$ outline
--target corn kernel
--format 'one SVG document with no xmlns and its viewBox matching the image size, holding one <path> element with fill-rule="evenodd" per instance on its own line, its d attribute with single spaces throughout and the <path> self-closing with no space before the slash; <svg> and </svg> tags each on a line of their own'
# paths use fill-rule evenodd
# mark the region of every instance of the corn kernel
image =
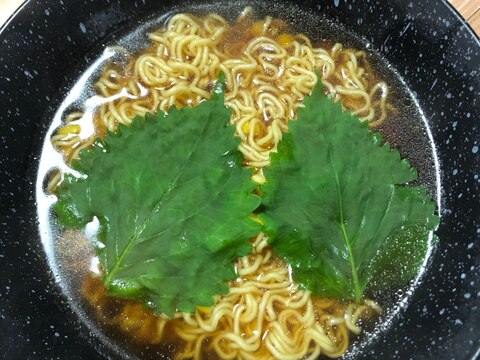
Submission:
<svg viewBox="0 0 480 360">
<path fill-rule="evenodd" d="M 247 121 L 243 123 L 242 128 L 243 133 L 248 134 L 250 127 L 250 121 Z"/>
<path fill-rule="evenodd" d="M 290 35 L 286 34 L 282 34 L 277 37 L 277 43 L 282 47 L 286 47 L 290 45 L 293 41 L 293 37 Z"/>
<path fill-rule="evenodd" d="M 257 36 L 258 35 L 262 34 L 263 30 L 264 21 L 258 21 L 253 24 L 252 29 L 253 34 Z"/>
<path fill-rule="evenodd" d="M 71 124 L 72 125 L 67 125 L 58 129 L 57 132 L 58 135 L 64 135 L 75 134 L 79 134 L 81 130 L 80 126 L 79 125 Z"/>
</svg>

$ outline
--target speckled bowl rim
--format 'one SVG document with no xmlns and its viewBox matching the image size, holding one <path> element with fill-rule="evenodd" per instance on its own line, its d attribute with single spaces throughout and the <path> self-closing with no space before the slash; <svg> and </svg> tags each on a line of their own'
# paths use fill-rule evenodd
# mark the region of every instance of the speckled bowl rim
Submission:
<svg viewBox="0 0 480 360">
<path fill-rule="evenodd" d="M 459 14 L 446 0 L 442 0 L 441 4 L 437 6 L 444 6 L 446 5 L 449 9 L 450 13 L 461 26 L 463 32 L 469 33 L 469 36 L 476 41 L 477 51 L 480 46 L 480 41 L 478 35 L 475 34 L 471 28 Z M 34 6 L 35 0 L 28 0 L 9 18 L 2 28 L 0 28 L 0 43 L 5 32 L 4 31 L 8 30 L 11 25 L 15 25 L 15 23 L 22 15 L 22 11 L 28 8 L 30 5 Z M 437 311 L 441 315 L 448 313 L 448 309 L 442 308 L 438 308 Z M 457 170 L 457 174 L 462 169 L 453 169 L 452 172 L 456 172 L 454 171 Z M 0 295 L 3 295 L 3 289 L 1 289 Z M 480 341 L 477 341 L 477 348 L 479 344 L 480 346 Z M 339 3 L 339 0 L 335 0 L 334 3 Z M 0 316 L 2 313 L 2 309 L 0 309 Z M 39 3 L 37 2 L 36 6 L 39 7 Z M 30 74 L 31 76 L 35 76 L 35 74 Z M 56 336 L 54 332 L 52 336 Z M 26 73 L 25 76 L 29 76 Z M 480 338 L 480 335 L 476 337 Z M 449 177 L 445 175 L 445 177 Z M 2 192 L 2 196 L 4 195 Z"/>
</svg>

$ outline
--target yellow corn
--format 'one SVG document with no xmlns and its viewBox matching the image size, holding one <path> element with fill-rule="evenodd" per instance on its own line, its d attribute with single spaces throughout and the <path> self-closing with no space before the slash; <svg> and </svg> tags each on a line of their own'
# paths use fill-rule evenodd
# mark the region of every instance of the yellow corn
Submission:
<svg viewBox="0 0 480 360">
<path fill-rule="evenodd" d="M 264 21 L 258 21 L 254 23 L 252 27 L 252 31 L 254 35 L 258 35 L 262 34 L 263 30 Z"/>
<path fill-rule="evenodd" d="M 277 37 L 277 41 L 278 45 L 282 47 L 286 47 L 290 45 L 293 41 L 293 37 L 290 35 L 286 34 L 282 34 Z"/>
<path fill-rule="evenodd" d="M 81 130 L 80 126 L 75 124 L 70 124 L 72 125 L 67 125 L 58 129 L 57 131 L 57 135 L 64 135 L 75 134 L 79 134 Z"/>
<path fill-rule="evenodd" d="M 242 128 L 243 133 L 248 134 L 250 126 L 249 121 L 247 121 L 243 123 Z"/>
<path fill-rule="evenodd" d="M 247 121 L 242 125 L 242 129 L 243 133 L 248 134 L 251 128 L 250 121 Z M 255 122 L 254 129 L 254 134 L 257 135 L 260 133 L 260 126 L 256 123 Z"/>
</svg>

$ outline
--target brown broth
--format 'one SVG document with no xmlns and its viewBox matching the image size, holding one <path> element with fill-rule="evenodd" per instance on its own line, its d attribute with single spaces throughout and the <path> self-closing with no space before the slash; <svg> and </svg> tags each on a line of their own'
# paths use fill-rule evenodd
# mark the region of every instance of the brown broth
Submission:
<svg viewBox="0 0 480 360">
<path fill-rule="evenodd" d="M 79 231 L 69 231 L 61 233 L 54 223 L 51 210 L 54 199 L 48 195 L 44 195 L 39 201 L 39 213 L 41 225 L 44 229 L 44 243 L 53 270 L 72 306 L 82 320 L 105 342 L 109 344 L 120 354 L 148 359 L 159 358 L 159 354 L 168 357 L 173 356 L 175 349 L 183 347 L 183 343 L 175 335 L 175 326 L 180 320 L 169 321 L 166 326 L 165 337 L 160 341 L 154 336 L 160 320 L 152 312 L 136 302 L 108 297 L 98 277 L 93 275 L 91 270 L 95 270 L 95 262 L 89 242 L 93 236 Z M 436 178 L 432 147 L 426 134 L 425 124 L 412 96 L 399 77 L 391 68 L 386 61 L 373 51 L 368 51 L 369 59 L 372 59 L 372 67 L 367 65 L 367 81 L 376 81 L 378 77 L 386 78 L 391 88 L 393 107 L 398 111 L 393 111 L 388 121 L 377 129 L 393 146 L 399 148 L 403 156 L 408 157 L 413 165 L 419 168 L 419 182 L 427 184 L 432 194 L 436 192 Z M 241 52 L 248 42 L 256 33 L 257 22 L 246 20 L 233 27 L 231 32 L 220 45 L 227 52 L 233 55 Z M 91 90 L 86 90 L 98 76 L 106 63 L 111 63 L 111 59 L 105 59 L 96 64 L 95 70 L 80 87 L 79 95 L 74 100 L 66 98 L 66 107 L 60 107 L 49 134 L 57 127 L 71 107 L 80 107 L 92 94 Z M 350 43 L 351 34 L 333 24 L 323 21 L 321 29 L 330 29 L 331 42 L 313 38 L 317 43 L 327 47 L 337 41 L 346 42 L 346 46 L 365 46 L 357 37 Z M 66 169 L 60 157 L 51 156 L 54 152 L 47 140 L 42 157 L 44 164 L 39 173 L 40 181 L 44 184 L 44 178 L 52 168 Z M 120 42 L 128 48 L 136 48 L 131 43 L 139 33 L 145 35 L 153 27 L 151 22 L 139 30 L 135 30 L 135 35 L 127 34 Z M 292 35 L 285 22 L 279 20 L 275 25 L 276 31 L 268 35 L 275 39 Z M 404 303 L 408 300 L 408 294 L 401 296 L 387 296 L 390 300 L 386 305 L 391 309 L 395 308 L 395 304 Z M 94 119 L 96 131 L 95 135 L 102 137 L 106 130 L 99 125 L 99 117 L 95 114 Z M 382 318 L 382 322 L 395 315 L 395 311 L 388 310 Z M 206 351 L 205 358 L 214 359 L 216 354 Z M 370 335 L 378 333 L 378 329 L 372 324 Z M 154 24 L 159 27 L 165 18 L 161 18 Z M 360 346 L 368 341 L 363 336 Z M 262 127 L 258 132 L 265 133 L 266 128 Z M 271 120 L 266 116 L 265 125 Z M 342 32 L 336 38 L 339 28 Z M 126 71 L 120 66 L 118 71 Z M 187 104 L 189 99 L 182 99 Z"/>
</svg>

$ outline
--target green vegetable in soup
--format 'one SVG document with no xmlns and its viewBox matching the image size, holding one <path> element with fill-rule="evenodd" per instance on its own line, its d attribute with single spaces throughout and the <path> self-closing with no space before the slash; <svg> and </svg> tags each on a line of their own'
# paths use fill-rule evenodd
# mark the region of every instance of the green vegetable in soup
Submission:
<svg viewBox="0 0 480 360">
<path fill-rule="evenodd" d="M 271 155 L 271 167 L 264 169 L 267 182 L 262 186 L 265 228 L 275 253 L 292 267 L 294 280 L 317 295 L 352 300 L 360 302 L 368 288 L 403 285 L 418 272 L 428 248 L 429 232 L 438 225 L 438 217 L 434 215 L 435 206 L 423 187 L 406 185 L 416 179 L 416 172 L 406 160 L 401 160 L 399 153 L 381 140 L 380 135 L 372 132 L 353 115 L 324 95 L 320 83 L 310 97 L 306 98 L 304 108 L 299 109 L 298 120 L 289 123 L 289 130 L 278 146 L 278 152 Z M 409 254 L 402 257 L 404 263 L 398 264 L 399 254 Z M 382 280 L 374 282 L 375 277 Z"/>
<path fill-rule="evenodd" d="M 59 199 L 54 208 L 61 223 L 67 226 L 82 227 L 96 217 L 100 222 L 99 243 L 95 248 L 104 272 L 103 282 L 110 295 L 139 300 L 153 308 L 157 314 L 163 313 L 171 315 L 176 311 L 193 312 L 196 305 L 208 306 L 214 304 L 213 296 L 228 292 L 227 281 L 235 278 L 233 261 L 251 250 L 248 239 L 259 232 L 259 224 L 250 219 L 250 215 L 259 205 L 260 199 L 251 193 L 256 185 L 250 179 L 252 169 L 242 168 L 242 156 L 238 151 L 239 139 L 234 136 L 234 127 L 228 125 L 231 113 L 224 105 L 222 81 L 218 81 L 210 100 L 194 108 L 170 109 L 168 114 L 147 115 L 145 119 L 136 117 L 129 128 L 120 124 L 117 134 L 109 133 L 103 141 L 97 141 L 91 150 L 81 152 L 81 159 L 71 164 L 82 176 L 66 175 L 58 191 Z"/>
<path fill-rule="evenodd" d="M 65 226 L 81 228 L 96 218 L 101 226 L 94 247 L 104 271 L 103 282 L 110 295 L 139 300 L 159 313 L 171 315 L 176 311 L 193 312 L 196 306 L 213 306 L 214 296 L 228 292 L 227 281 L 236 278 L 233 261 L 251 250 L 248 240 L 259 232 L 261 226 L 251 218 L 255 210 L 264 221 L 264 228 L 274 252 L 292 268 L 293 279 L 303 287 L 320 296 L 332 297 L 360 302 L 367 290 L 403 285 L 417 274 L 428 250 L 429 236 L 438 223 L 435 206 L 424 187 L 407 185 L 416 179 L 416 170 L 394 150 L 356 117 L 324 95 L 319 83 L 298 114 L 298 120 L 289 122 L 289 129 L 271 157 L 271 166 L 264 169 L 267 182 L 259 188 L 263 200 L 252 193 L 258 186 L 250 180 L 253 170 L 242 167 L 242 156 L 237 149 L 240 142 L 229 123 L 231 113 L 225 106 L 221 79 L 215 86 L 211 99 L 193 108 L 172 109 L 167 113 L 135 118 L 129 127 L 120 125 L 117 133 L 108 133 L 103 141 L 98 140 L 91 149 L 83 151 L 72 166 L 81 176 L 66 175 L 58 190 L 58 201 L 55 206 L 59 221 Z"/>
</svg>

